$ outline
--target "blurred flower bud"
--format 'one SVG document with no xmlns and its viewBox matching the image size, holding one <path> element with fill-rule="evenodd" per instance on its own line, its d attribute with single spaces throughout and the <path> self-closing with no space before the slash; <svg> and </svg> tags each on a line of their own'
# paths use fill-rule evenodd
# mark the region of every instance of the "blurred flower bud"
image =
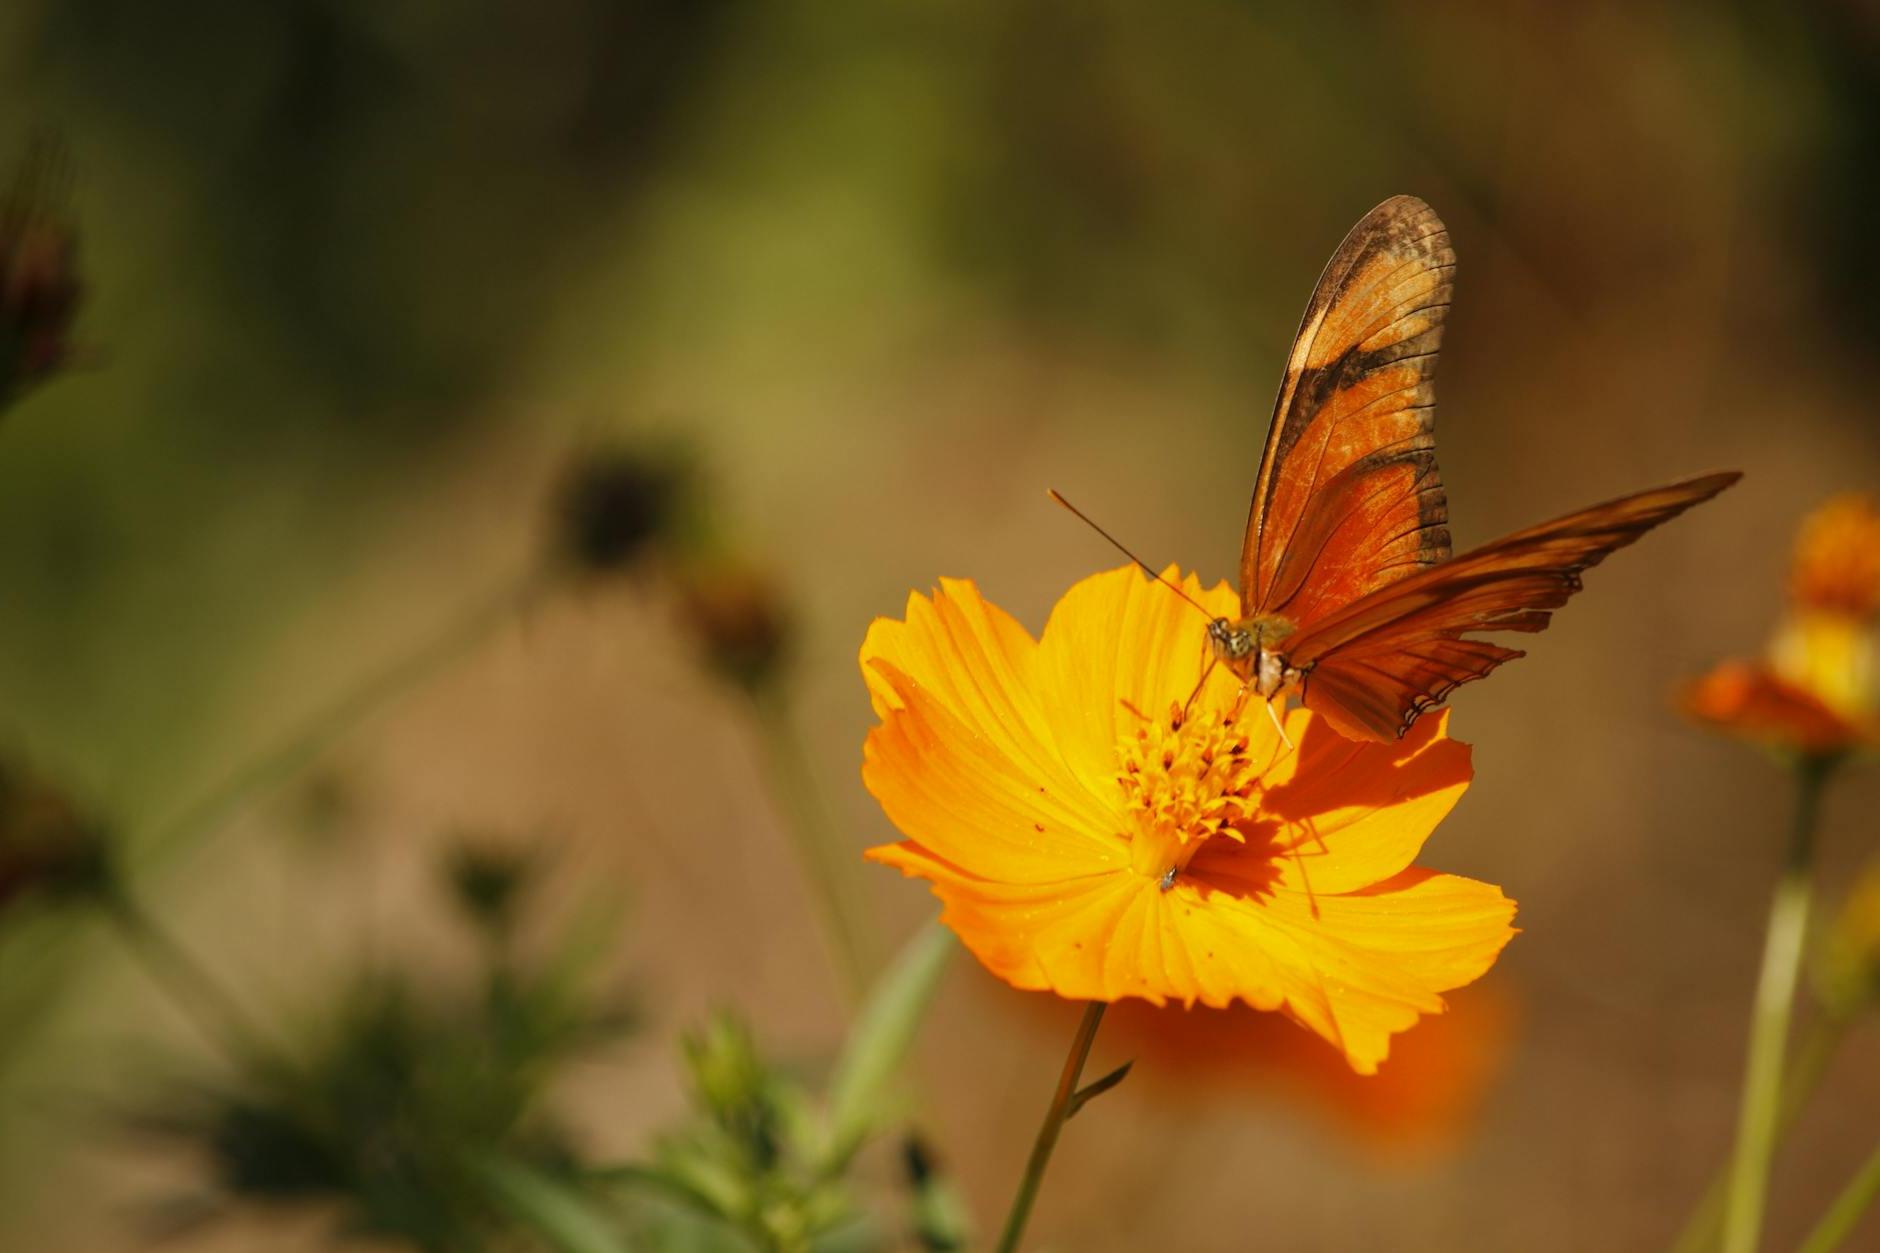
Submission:
<svg viewBox="0 0 1880 1253">
<path fill-rule="evenodd" d="M 909 1134 L 902 1143 L 903 1168 L 912 1198 L 912 1229 L 918 1247 L 928 1253 L 949 1253 L 969 1247 L 972 1238 L 967 1206 L 945 1173 L 939 1167 L 929 1147 L 918 1134 Z"/>
<path fill-rule="evenodd" d="M 634 565 L 649 550 L 668 537 L 680 518 L 688 475 L 678 459 L 626 448 L 614 448 L 589 452 L 572 467 L 565 477 L 556 499 L 558 554 L 582 571 L 598 574 L 614 573 Z"/>
<path fill-rule="evenodd" d="M 105 884 L 109 868 L 106 847 L 98 826 L 83 815 L 65 792 L 13 762 L 0 761 L 0 909 L 34 893 L 52 897 L 82 894 Z"/>
<path fill-rule="evenodd" d="M 1874 860 L 1861 872 L 1826 937 L 1817 969 L 1819 997 L 1827 1013 L 1844 1021 L 1880 1003 L 1880 860 Z"/>
<path fill-rule="evenodd" d="M 680 575 L 680 606 L 683 623 L 695 640 L 706 662 L 717 672 L 750 690 L 764 687 L 777 676 L 790 642 L 789 614 L 782 595 L 773 582 L 754 568 L 734 563 L 709 563 Z"/>
<path fill-rule="evenodd" d="M 729 1135 L 749 1163 L 759 1169 L 769 1169 L 781 1153 L 781 1132 L 771 1096 L 769 1077 L 746 1023 L 730 1013 L 715 1013 L 701 1030 L 686 1036 L 682 1044 L 697 1101 L 706 1114 Z"/>
<path fill-rule="evenodd" d="M 46 143 L 29 156 L 11 192 L 0 209 L 0 407 L 10 403 L 63 367 L 71 356 L 69 333 L 81 296 L 76 263 L 76 234 L 64 205 L 64 164 L 57 147 Z"/>
<path fill-rule="evenodd" d="M 490 838 L 471 836 L 454 841 L 445 856 L 444 873 L 456 903 L 475 924 L 494 935 L 506 934 L 511 928 L 522 896 L 535 878 L 536 860 L 529 850 L 503 846 Z"/>
</svg>

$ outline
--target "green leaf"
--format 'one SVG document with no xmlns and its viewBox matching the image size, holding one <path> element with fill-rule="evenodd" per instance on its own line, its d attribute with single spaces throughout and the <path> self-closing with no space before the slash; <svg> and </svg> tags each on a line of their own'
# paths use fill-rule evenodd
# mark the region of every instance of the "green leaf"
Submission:
<svg viewBox="0 0 1880 1253">
<path fill-rule="evenodd" d="M 833 1073 L 830 1096 L 831 1165 L 839 1165 L 849 1157 L 873 1128 L 888 1086 L 903 1062 L 955 948 L 953 937 L 941 924 L 932 921 L 914 935 L 871 990 Z"/>
<path fill-rule="evenodd" d="M 629 1253 L 629 1246 L 607 1217 L 597 1210 L 587 1196 L 564 1181 L 510 1159 L 486 1155 L 473 1164 L 499 1202 L 518 1220 L 538 1233 L 558 1253 Z"/>
<path fill-rule="evenodd" d="M 1066 1122 L 1073 1117 L 1090 1101 L 1120 1084 L 1133 1067 L 1133 1059 L 1078 1090 L 1073 1095 L 1065 1115 Z"/>
<path fill-rule="evenodd" d="M 627 1163 L 599 1168 L 588 1173 L 597 1182 L 611 1186 L 639 1188 L 659 1193 L 669 1200 L 706 1215 L 723 1218 L 725 1211 L 724 1197 L 712 1189 L 698 1186 L 697 1181 L 685 1172 L 656 1164 Z"/>
</svg>

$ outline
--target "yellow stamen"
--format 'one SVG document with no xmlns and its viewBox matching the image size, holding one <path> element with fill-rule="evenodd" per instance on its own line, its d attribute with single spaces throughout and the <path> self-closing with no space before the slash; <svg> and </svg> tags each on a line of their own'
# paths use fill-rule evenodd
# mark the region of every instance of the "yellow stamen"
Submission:
<svg viewBox="0 0 1880 1253">
<path fill-rule="evenodd" d="M 1252 817 L 1259 773 L 1248 752 L 1248 740 L 1234 723 L 1241 706 L 1237 703 L 1225 712 L 1206 710 L 1186 716 L 1179 704 L 1171 705 L 1168 715 L 1158 720 L 1139 715 L 1134 731 L 1117 748 L 1121 767 L 1116 775 L 1130 818 L 1131 863 L 1136 872 L 1161 883 L 1171 870 L 1180 872 L 1208 839 L 1219 835 L 1244 843 L 1236 824 Z"/>
</svg>

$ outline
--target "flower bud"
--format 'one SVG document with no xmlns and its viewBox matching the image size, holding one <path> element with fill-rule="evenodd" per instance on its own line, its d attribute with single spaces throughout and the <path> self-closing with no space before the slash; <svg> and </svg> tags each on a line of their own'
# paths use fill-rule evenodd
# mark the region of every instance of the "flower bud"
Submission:
<svg viewBox="0 0 1880 1253">
<path fill-rule="evenodd" d="M 535 854 L 526 848 L 506 847 L 486 837 L 473 835 L 459 838 L 447 851 L 442 870 L 455 902 L 469 920 L 492 935 L 500 936 L 510 931 L 522 899 L 538 870 Z"/>
<path fill-rule="evenodd" d="M 680 578 L 680 607 L 682 620 L 711 669 L 751 690 L 762 688 L 776 677 L 790 644 L 790 615 L 780 591 L 770 579 L 752 567 L 734 563 L 714 563 L 685 572 Z"/>
<path fill-rule="evenodd" d="M 30 156 L 12 191 L 0 208 L 0 408 L 10 403 L 57 372 L 71 359 L 70 330 L 82 293 L 77 274 L 77 236 L 63 204 L 63 164 L 55 148 L 45 147 Z"/>
<path fill-rule="evenodd" d="M 625 447 L 591 452 L 571 468 L 565 477 L 556 499 L 558 555 L 590 574 L 609 574 L 628 568 L 670 534 L 680 515 L 687 475 L 675 458 L 663 458 Z"/>
<path fill-rule="evenodd" d="M 35 893 L 49 897 L 75 895 L 102 886 L 108 870 L 107 853 L 99 828 L 82 814 L 69 796 L 46 780 L 12 762 L 0 761 L 0 909 Z"/>
</svg>

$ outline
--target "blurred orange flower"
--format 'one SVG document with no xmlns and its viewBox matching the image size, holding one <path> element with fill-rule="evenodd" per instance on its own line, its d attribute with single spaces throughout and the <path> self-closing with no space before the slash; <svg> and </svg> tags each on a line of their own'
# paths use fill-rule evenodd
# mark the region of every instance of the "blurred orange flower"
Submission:
<svg viewBox="0 0 1880 1253">
<path fill-rule="evenodd" d="M 1799 610 L 1833 614 L 1870 623 L 1880 611 L 1880 513 L 1871 497 L 1850 491 L 1831 498 L 1804 521 L 1798 535 L 1790 583 L 1790 597 Z"/>
<path fill-rule="evenodd" d="M 1744 738 L 1812 754 L 1835 754 L 1868 736 L 1871 732 L 1835 709 L 1806 687 L 1788 681 L 1767 664 L 1758 662 L 1726 661 L 1685 687 L 1682 702 L 1687 713 L 1699 720 Z"/>
<path fill-rule="evenodd" d="M 1481 985 L 1449 998 L 1450 1010 L 1402 1037 L 1374 1076 L 1356 1075 L 1332 1053 L 1279 1019 L 1238 1005 L 1223 1010 L 1156 1007 L 1140 1001 L 1118 1006 L 1104 1022 L 1111 1049 L 1136 1059 L 1132 1083 L 1166 1081 L 1176 1101 L 1189 1092 L 1198 1100 L 1217 1101 L 1225 1091 L 1242 1090 L 1251 1098 L 1278 1097 L 1327 1115 L 1366 1146 L 1392 1156 L 1411 1157 L 1451 1149 L 1470 1128 L 1485 1093 L 1502 1066 L 1516 1016 L 1514 1004 L 1493 985 Z"/>
<path fill-rule="evenodd" d="M 1876 726 L 1875 620 L 1880 613 L 1880 512 L 1869 497 L 1849 493 L 1832 498 L 1804 520 L 1798 538 L 1789 583 L 1789 608 L 1764 661 L 1727 661 L 1687 687 L 1681 701 L 1687 713 L 1702 722 L 1747 739 L 1810 755 L 1831 757 L 1856 746 L 1880 742 L 1880 727 Z"/>
<path fill-rule="evenodd" d="M 906 840 L 870 850 L 869 857 L 930 881 L 949 925 L 988 969 L 1014 986 L 1080 1000 L 1229 1005 L 1281 1011 L 1341 1049 L 1352 1070 L 1371 1075 L 1388 1053 L 1390 1036 L 1445 1008 L 1440 993 L 1480 977 L 1512 935 L 1513 904 L 1494 886 L 1411 866 L 1426 839 L 1468 786 L 1469 749 L 1446 737 L 1446 717 L 1417 724 L 1403 740 L 1386 744 L 1346 742 L 1303 709 L 1285 715 L 1285 735 L 1221 668 L 1199 689 L 1206 651 L 1194 608 L 1129 567 L 1084 579 L 1060 599 L 1040 640 L 982 597 L 971 582 L 945 580 L 934 597 L 910 596 L 905 620 L 876 620 L 860 655 L 879 724 L 865 743 L 864 781 Z M 1236 614 L 1234 593 L 1168 572 L 1210 613 Z"/>
</svg>

